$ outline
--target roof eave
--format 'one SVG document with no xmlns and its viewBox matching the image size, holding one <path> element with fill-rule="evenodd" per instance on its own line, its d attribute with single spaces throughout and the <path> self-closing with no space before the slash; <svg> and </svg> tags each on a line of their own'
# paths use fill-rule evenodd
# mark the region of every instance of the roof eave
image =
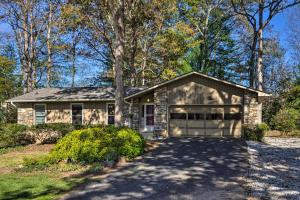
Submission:
<svg viewBox="0 0 300 200">
<path fill-rule="evenodd" d="M 55 99 L 51 100 L 7 100 L 4 102 L 9 103 L 27 103 L 44 102 L 87 102 L 94 101 L 92 102 L 99 101 L 113 101 L 116 99 Z"/>
</svg>

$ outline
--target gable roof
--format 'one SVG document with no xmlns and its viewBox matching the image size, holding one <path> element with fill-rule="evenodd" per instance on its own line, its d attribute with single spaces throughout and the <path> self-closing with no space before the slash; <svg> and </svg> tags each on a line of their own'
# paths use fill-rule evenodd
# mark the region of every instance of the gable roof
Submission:
<svg viewBox="0 0 300 200">
<path fill-rule="evenodd" d="M 203 77 L 219 82 L 236 87 L 241 89 L 246 90 L 257 93 L 259 97 L 260 96 L 271 96 L 271 94 L 261 91 L 247 87 L 227 81 L 223 80 L 213 77 L 197 72 L 193 72 L 187 73 L 169 80 L 156 85 L 145 89 L 139 92 L 135 93 L 131 95 L 129 95 L 124 99 L 128 99 L 148 92 L 157 88 L 165 85 L 176 81 L 183 78 L 193 75 L 197 75 Z"/>
<path fill-rule="evenodd" d="M 76 87 L 74 88 L 45 88 L 37 89 L 29 93 L 6 100 L 6 102 L 58 102 L 81 101 L 111 101 L 115 100 L 115 87 Z M 271 96 L 271 94 L 261 91 L 250 88 L 237 84 L 231 82 L 218 79 L 198 72 L 192 72 L 176 77 L 175 78 L 161 83 L 151 87 L 145 88 L 125 88 L 125 100 L 148 92 L 162 86 L 176 81 L 183 78 L 187 77 L 191 75 L 196 75 L 210 79 L 219 82 L 256 93 L 260 96 Z"/>
<path fill-rule="evenodd" d="M 77 87 L 75 88 L 45 88 L 37 89 L 29 93 L 19 96 L 13 98 L 6 101 L 7 102 L 48 102 L 83 101 L 106 101 L 115 99 L 115 87 Z M 134 93 L 139 92 L 144 88 L 126 88 L 125 95 L 131 95 Z"/>
</svg>

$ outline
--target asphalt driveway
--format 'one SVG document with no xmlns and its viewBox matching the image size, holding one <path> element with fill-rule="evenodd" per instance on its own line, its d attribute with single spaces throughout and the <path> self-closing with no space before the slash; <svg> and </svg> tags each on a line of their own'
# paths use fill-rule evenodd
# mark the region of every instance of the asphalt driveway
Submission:
<svg viewBox="0 0 300 200">
<path fill-rule="evenodd" d="M 246 174 L 248 167 L 247 160 L 248 154 L 245 142 L 237 139 L 214 139 L 192 138 L 172 138 L 164 141 L 162 145 L 153 151 L 146 154 L 143 158 L 128 164 L 114 172 L 95 178 L 94 181 L 66 195 L 63 199 L 150 199 L 203 199 L 207 200 L 214 199 L 246 199 L 243 187 L 243 178 Z"/>
</svg>

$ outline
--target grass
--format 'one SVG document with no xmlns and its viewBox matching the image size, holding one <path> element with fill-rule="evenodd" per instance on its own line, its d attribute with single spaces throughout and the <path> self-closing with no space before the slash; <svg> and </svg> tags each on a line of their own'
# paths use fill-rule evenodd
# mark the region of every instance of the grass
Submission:
<svg viewBox="0 0 300 200">
<path fill-rule="evenodd" d="M 17 146 L 15 147 L 10 147 L 4 148 L 0 148 L 0 155 L 8 153 L 8 152 L 20 150 L 25 147 L 23 146 Z"/>
<path fill-rule="evenodd" d="M 55 199 L 71 189 L 75 186 L 83 181 L 82 179 L 72 178 L 60 178 L 60 174 L 49 172 L 22 173 L 16 172 L 17 173 L 12 173 L 0 175 L 0 199 L 32 199 L 44 199 L 42 200 L 51 199 Z"/>
<path fill-rule="evenodd" d="M 56 199 L 77 185 L 85 181 L 84 176 L 78 176 L 86 169 L 82 167 L 64 164 L 50 170 L 26 172 L 18 169 L 22 166 L 23 158 L 26 157 L 37 157 L 47 154 L 51 148 L 50 147 L 44 148 L 43 145 L 31 145 L 30 147 L 26 147 L 11 149 L 4 153 L 0 154 L 0 199 L 6 200 L 13 199 L 44 199 L 42 200 L 51 199 Z"/>
</svg>

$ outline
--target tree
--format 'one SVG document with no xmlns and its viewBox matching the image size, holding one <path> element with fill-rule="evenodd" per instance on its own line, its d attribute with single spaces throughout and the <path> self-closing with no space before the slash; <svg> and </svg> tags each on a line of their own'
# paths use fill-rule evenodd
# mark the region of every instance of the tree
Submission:
<svg viewBox="0 0 300 200">
<path fill-rule="evenodd" d="M 124 58 L 125 30 L 125 16 L 124 18 L 125 10 L 125 4 L 124 0 L 113 0 L 107 1 L 108 0 L 95 1 L 91 0 L 85 1 L 78 1 L 74 1 L 81 7 L 80 11 L 84 16 L 86 24 L 86 28 L 90 31 L 90 37 L 96 42 L 93 44 L 89 43 L 92 47 L 102 57 L 104 52 L 98 51 L 98 47 L 94 45 L 100 44 L 101 46 L 109 48 L 110 52 L 112 56 L 113 65 L 114 79 L 116 87 L 115 94 L 115 122 L 116 126 L 123 126 L 123 99 L 124 95 L 123 80 Z M 132 4 L 132 2 L 128 0 L 127 4 Z"/>
<path fill-rule="evenodd" d="M 14 74 L 16 67 L 16 66 L 15 62 L 11 60 L 4 56 L 1 56 L 0 54 L 0 102 L 4 102 L 3 101 L 12 97 L 19 94 L 19 77 Z"/>
<path fill-rule="evenodd" d="M 5 0 L 0 3 L 2 8 L 1 10 L 1 14 L 5 20 L 9 23 L 13 31 L 18 52 L 19 61 L 21 66 L 23 83 L 23 91 L 24 93 L 32 91 L 37 85 L 37 74 L 38 68 L 41 63 L 39 59 L 39 54 L 44 44 L 40 40 L 41 36 L 46 29 L 46 22 L 44 13 L 46 8 L 45 4 L 41 1 L 35 1 L 31 0 L 19 1 L 21 0 L 11 1 Z"/>
<path fill-rule="evenodd" d="M 229 13 L 230 6 L 226 1 L 218 0 L 204 1 L 186 0 L 179 3 L 180 17 L 183 23 L 186 23 L 193 32 L 193 39 L 189 48 L 187 55 L 185 59 L 189 66 L 195 70 L 223 79 L 231 79 L 238 78 L 232 75 L 238 76 L 238 74 L 234 72 L 238 62 L 236 45 L 234 41 L 231 37 L 234 24 L 232 17 Z"/>
<path fill-rule="evenodd" d="M 277 14 L 286 9 L 300 3 L 299 0 L 286 1 L 282 0 L 268 0 L 248 1 L 246 2 L 242 0 L 231 0 L 232 7 L 235 13 L 240 16 L 243 21 L 247 24 L 247 26 L 251 28 L 252 36 L 251 56 L 249 59 L 250 70 L 249 75 L 250 73 L 250 78 L 249 82 L 251 87 L 255 86 L 254 80 L 256 80 L 256 88 L 263 91 L 263 30 L 268 26 L 270 22 Z M 256 55 L 256 49 L 257 51 L 257 60 L 255 63 Z M 255 77 L 256 72 L 256 79 Z M 266 17 L 266 19 L 263 18 Z"/>
</svg>

